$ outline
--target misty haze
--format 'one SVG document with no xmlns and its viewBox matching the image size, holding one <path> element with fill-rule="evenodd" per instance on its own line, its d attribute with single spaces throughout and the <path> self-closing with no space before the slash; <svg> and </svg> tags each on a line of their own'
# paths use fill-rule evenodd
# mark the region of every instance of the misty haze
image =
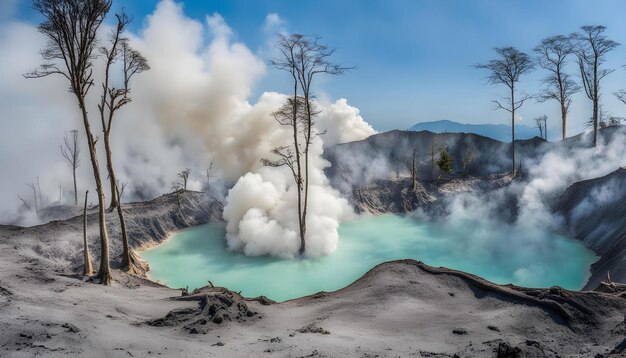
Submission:
<svg viewBox="0 0 626 358">
<path fill-rule="evenodd" d="M 0 357 L 191 357 L 626 357 L 626 46 L 625 4 L 620 1 L 495 1 L 323 1 L 59 0 L 5 0 L 0 5 L 0 177 Z"/>
</svg>

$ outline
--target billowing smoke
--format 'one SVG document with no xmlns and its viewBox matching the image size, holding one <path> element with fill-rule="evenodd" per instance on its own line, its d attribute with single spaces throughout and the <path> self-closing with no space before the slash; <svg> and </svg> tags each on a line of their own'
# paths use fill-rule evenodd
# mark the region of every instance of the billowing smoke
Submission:
<svg viewBox="0 0 626 358">
<path fill-rule="evenodd" d="M 133 102 L 118 113 L 111 138 L 117 175 L 127 186 L 124 200 L 144 200 L 167 192 L 177 173 L 186 168 L 192 171 L 189 188 L 198 190 L 205 187 L 204 171 L 212 162 L 218 175 L 215 181 L 228 187 L 237 181 L 228 198 L 225 217 L 229 222 L 229 246 L 251 255 L 268 254 L 289 258 L 295 251 L 294 224 L 297 220 L 294 189 L 285 168 L 263 168 L 260 159 L 270 158 L 273 147 L 289 144 L 290 133 L 275 121 L 272 114 L 286 99 L 285 94 L 265 92 L 252 104 L 249 99 L 254 88 L 267 71 L 265 60 L 234 38 L 234 33 L 219 14 L 208 15 L 203 23 L 185 16 L 182 5 L 170 0 L 162 0 L 146 19 L 143 28 L 137 34 L 129 34 L 131 44 L 149 60 L 151 70 L 135 77 L 132 87 Z M 3 170 L 2 198 L 12 198 L 1 209 L 13 209 L 20 201 L 12 195 L 19 191 L 29 199 L 29 190 L 23 185 L 41 176 L 42 189 L 47 203 L 53 202 L 62 190 L 69 202 L 71 183 L 70 172 L 57 150 L 65 132 L 76 127 L 85 138 L 72 95 L 60 90 L 68 87 L 60 77 L 28 82 L 19 75 L 36 67 L 40 63 L 39 50 L 44 42 L 33 24 L 11 22 L 2 25 L 0 64 L 2 77 L 11 79 L 0 84 L 0 93 L 7 95 L 0 105 L 8 110 L 3 117 L 4 128 L 14 127 L 8 121 L 16 121 L 16 133 L 3 132 L 1 158 L 2 168 L 14 168 L 11 172 Z M 338 221 L 350 213 L 350 208 L 328 184 L 322 169 L 329 164 L 320 158 L 325 146 L 364 138 L 375 132 L 344 98 L 334 102 L 318 100 L 316 104 L 321 111 L 316 126 L 327 134 L 313 142 L 311 153 L 311 176 L 308 256 L 318 256 L 332 252 L 336 246 Z M 79 171 L 79 191 L 93 186 L 87 149 L 83 146 Z M 89 98 L 94 131 L 99 132 L 96 104 L 99 94 L 96 85 Z M 35 224 L 38 217 L 22 215 L 20 224 Z M 278 15 L 271 14 L 265 27 L 280 23 Z M 32 161 L 13 162 L 15 157 L 30 157 Z M 25 144 L 13 138 L 23 138 Z"/>
<path fill-rule="evenodd" d="M 288 258 L 294 257 L 298 252 L 300 245 L 298 215 L 297 188 L 287 168 L 275 168 L 265 167 L 243 176 L 229 192 L 223 216 L 227 221 L 227 241 L 230 249 L 239 250 L 248 255 L 273 255 Z M 328 164 L 322 157 L 322 141 L 318 136 L 312 143 L 310 151 L 310 182 L 305 255 L 309 257 L 317 257 L 331 253 L 336 249 L 338 240 L 338 228 L 340 221 L 349 217 L 352 213 L 351 206 L 337 191 L 331 188 L 323 170 Z"/>
</svg>

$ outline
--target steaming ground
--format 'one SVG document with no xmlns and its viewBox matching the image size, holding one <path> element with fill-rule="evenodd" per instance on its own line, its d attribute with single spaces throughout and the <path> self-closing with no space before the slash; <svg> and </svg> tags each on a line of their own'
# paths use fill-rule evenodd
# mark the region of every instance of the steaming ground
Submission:
<svg viewBox="0 0 626 358">
<path fill-rule="evenodd" d="M 107 287 L 85 282 L 75 273 L 81 271 L 81 217 L 29 228 L 0 226 L 0 356 L 14 357 L 31 356 L 61 357 L 72 356 L 99 357 L 205 356 L 224 357 L 276 356 L 285 357 L 453 357 L 557 357 L 620 356 L 624 354 L 626 304 L 622 286 L 602 286 L 602 292 L 572 292 L 560 289 L 532 289 L 495 285 L 468 274 L 425 266 L 414 261 L 399 261 L 379 265 L 350 286 L 333 293 L 323 293 L 275 305 L 265 299 L 245 300 L 235 293 L 219 288 L 206 288 L 187 296 L 181 296 L 181 291 L 164 287 L 114 270 L 115 285 Z M 167 195 L 150 202 L 125 204 L 133 247 L 146 246 L 165 240 L 168 232 L 208 221 L 220 220 L 221 204 L 205 193 L 188 192 Z M 89 215 L 89 236 L 92 249 L 97 247 L 97 211 Z M 118 232 L 111 234 L 113 258 L 122 251 Z"/>
<path fill-rule="evenodd" d="M 507 227 L 516 226 L 516 232 L 523 232 L 530 236 L 540 237 L 542 231 L 553 231 L 582 240 L 589 249 L 607 254 L 593 268 L 589 288 L 593 288 L 610 272 L 622 281 L 626 281 L 624 254 L 624 223 L 626 196 L 622 167 L 626 167 L 626 126 L 616 126 L 600 130 L 600 144 L 596 149 L 591 146 L 591 135 L 586 133 L 558 142 L 546 142 L 538 138 L 516 142 L 516 151 L 522 159 L 525 174 L 513 181 L 510 175 L 502 174 L 510 170 L 510 161 L 506 155 L 510 150 L 510 143 L 503 143 L 473 134 L 436 134 L 428 132 L 410 132 L 392 131 L 372 136 L 365 140 L 336 146 L 325 154 L 332 165 L 326 170 L 331 184 L 359 210 L 374 213 L 394 212 L 399 213 L 411 213 L 430 220 L 440 221 L 449 227 L 461 230 L 467 222 L 480 222 L 484 224 L 487 238 L 491 232 L 508 232 Z M 430 164 L 430 146 L 446 145 L 454 160 L 457 173 L 447 180 L 434 180 Z M 404 165 L 414 147 L 417 151 L 419 161 L 417 190 L 413 191 Z M 568 200 L 562 198 L 572 184 L 585 180 L 591 181 L 585 190 Z M 470 148 L 475 154 L 475 160 L 465 175 L 461 173 L 460 163 Z M 396 167 L 400 177 L 395 179 Z"/>
</svg>

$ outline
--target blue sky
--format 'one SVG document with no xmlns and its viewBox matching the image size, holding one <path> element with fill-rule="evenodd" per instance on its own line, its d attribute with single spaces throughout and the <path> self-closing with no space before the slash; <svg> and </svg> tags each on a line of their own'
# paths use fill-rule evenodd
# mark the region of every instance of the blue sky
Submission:
<svg viewBox="0 0 626 358">
<path fill-rule="evenodd" d="M 504 93 L 504 88 L 485 85 L 485 73 L 473 68 L 473 64 L 487 61 L 493 56 L 492 48 L 498 46 L 514 46 L 529 52 L 542 38 L 557 34 L 567 34 L 586 24 L 602 24 L 608 26 L 607 37 L 626 44 L 626 1 L 612 0 L 552 0 L 489 0 L 471 1 L 433 0 L 339 1 L 233 0 L 195 1 L 185 0 L 185 15 L 202 21 L 207 14 L 218 12 L 233 29 L 237 39 L 263 56 L 269 35 L 262 29 L 268 13 L 278 13 L 287 31 L 320 35 L 330 45 L 337 48 L 336 62 L 357 67 L 344 76 L 325 80 L 319 84 L 318 91 L 333 98 L 344 97 L 361 111 L 362 116 L 378 130 L 410 127 L 414 122 L 447 119 L 469 123 L 508 123 L 508 112 L 495 111 L 491 100 Z M 603 102 L 606 109 L 613 114 L 626 116 L 626 106 L 617 101 L 611 93 L 626 87 L 626 70 L 620 67 L 626 63 L 626 46 L 621 46 L 608 56 L 606 66 L 617 70 L 605 80 Z M 530 102 L 521 109 L 522 124 L 531 125 L 534 117 L 544 114 L 549 116 L 552 133 L 556 133 L 559 123 L 558 103 L 554 102 L 539 104 Z M 115 0 L 116 7 L 124 7 L 136 20 L 134 26 L 136 31 L 140 30 L 146 15 L 152 12 L 158 0 Z M 582 130 L 582 124 L 590 115 L 590 102 L 580 93 L 575 97 L 570 120 L 570 134 Z M 14 11 L 8 6 L 0 7 L 4 14 L 0 17 L 35 22 L 37 18 L 27 0 L 7 0 L 17 4 Z M 288 85 L 277 71 L 269 71 L 252 95 L 251 102 L 263 91 L 288 91 Z M 537 92 L 544 71 L 538 70 L 523 80 L 522 89 L 529 93 Z M 575 74 L 576 67 L 571 65 L 569 70 Z"/>
</svg>

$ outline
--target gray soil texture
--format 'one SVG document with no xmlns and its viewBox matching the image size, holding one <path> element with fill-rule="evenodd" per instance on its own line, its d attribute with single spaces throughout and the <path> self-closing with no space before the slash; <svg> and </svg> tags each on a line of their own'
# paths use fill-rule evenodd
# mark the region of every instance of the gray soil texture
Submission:
<svg viewBox="0 0 626 358">
<path fill-rule="evenodd" d="M 60 219 L 34 227 L 0 226 L 0 357 L 274 357 L 626 357 L 626 287 L 615 282 L 626 282 L 626 169 L 617 169 L 608 175 L 572 184 L 552 200 L 552 213 L 563 218 L 562 233 L 581 242 L 600 256 L 584 291 L 571 291 L 556 287 L 540 289 L 495 284 L 473 275 L 444 268 L 434 268 L 410 259 L 379 264 L 349 286 L 334 292 L 323 292 L 278 304 L 264 297 L 246 298 L 223 287 L 205 287 L 192 292 L 160 285 L 141 277 L 131 276 L 117 268 L 122 248 L 116 215 L 108 215 L 114 283 L 108 287 L 91 282 L 82 275 L 82 217 L 74 212 L 48 214 Z M 404 213 L 419 209 L 429 212 L 445 211 L 444 199 L 456 193 L 496 190 L 510 185 L 512 177 L 503 174 L 506 161 L 479 172 L 457 174 L 442 181 L 420 176 L 415 191 L 407 178 L 386 179 L 340 165 L 349 145 L 365 152 L 374 151 L 384 159 L 406 143 L 424 143 L 424 152 L 430 147 L 430 140 L 447 141 L 454 157 L 463 156 L 453 143 L 470 140 L 477 152 L 494 150 L 508 144 L 473 135 L 391 132 L 334 148 L 325 155 L 334 165 L 327 173 L 333 185 L 348 197 L 357 211 L 376 213 Z M 145 202 L 124 204 L 131 244 L 136 250 L 158 245 L 179 229 L 222 220 L 222 202 L 206 193 L 180 191 Z M 92 209 L 88 216 L 88 238 L 96 269 L 99 262 L 97 212 Z M 592 212 L 579 209 L 607 184 L 616 189 L 614 197 Z M 519 142 L 520 152 L 529 158 L 549 149 L 539 139 Z M 515 209 L 503 210 L 503 220 L 514 220 Z M 575 137 L 562 145 L 577 145 Z M 608 270 L 614 282 L 604 282 Z M 363 182 L 347 181 L 360 175 Z"/>
</svg>

